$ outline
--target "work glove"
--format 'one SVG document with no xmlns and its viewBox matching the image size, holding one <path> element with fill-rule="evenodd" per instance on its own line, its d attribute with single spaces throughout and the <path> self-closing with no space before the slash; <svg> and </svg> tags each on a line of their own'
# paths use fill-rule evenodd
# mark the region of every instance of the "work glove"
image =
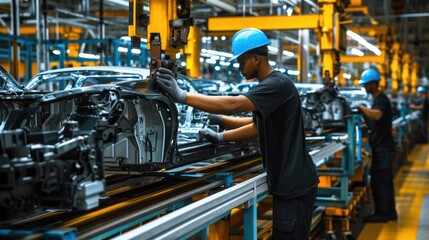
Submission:
<svg viewBox="0 0 429 240">
<path fill-rule="evenodd" d="M 186 99 L 186 96 L 187 92 L 179 87 L 174 76 L 174 75 L 169 69 L 160 67 L 157 72 L 157 79 L 156 81 L 163 91 L 167 93 L 173 100 L 174 101 L 180 103 L 185 103 Z"/>
<path fill-rule="evenodd" d="M 206 139 L 213 143 L 220 143 L 224 142 L 224 138 L 223 133 L 216 132 L 209 128 L 206 128 L 199 130 L 198 135 L 199 133 L 200 139 Z"/>
<path fill-rule="evenodd" d="M 208 114 L 207 119 L 209 120 L 209 124 L 212 125 L 221 125 L 222 115 L 218 114 Z"/>
</svg>

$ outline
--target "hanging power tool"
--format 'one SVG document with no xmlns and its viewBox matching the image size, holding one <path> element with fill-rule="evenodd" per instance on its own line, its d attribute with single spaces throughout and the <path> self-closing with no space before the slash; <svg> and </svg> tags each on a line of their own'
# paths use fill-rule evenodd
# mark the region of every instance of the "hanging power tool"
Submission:
<svg viewBox="0 0 429 240">
<path fill-rule="evenodd" d="M 150 63 L 151 76 L 150 77 L 150 87 L 153 87 L 157 69 L 161 67 L 170 69 L 176 76 L 180 69 L 177 64 L 176 57 L 176 53 L 187 44 L 190 26 L 193 26 L 194 21 L 190 16 L 190 0 L 162 0 L 160 1 L 150 1 L 149 12 L 149 23 L 147 26 L 147 35 L 149 35 Z M 130 4 L 134 9 L 130 13 L 129 36 L 136 38 L 144 37 L 142 34 L 142 23 L 147 21 L 141 21 L 144 17 L 143 5 L 142 1 L 136 0 L 131 0 Z M 163 43 L 162 39 L 169 39 Z"/>
</svg>

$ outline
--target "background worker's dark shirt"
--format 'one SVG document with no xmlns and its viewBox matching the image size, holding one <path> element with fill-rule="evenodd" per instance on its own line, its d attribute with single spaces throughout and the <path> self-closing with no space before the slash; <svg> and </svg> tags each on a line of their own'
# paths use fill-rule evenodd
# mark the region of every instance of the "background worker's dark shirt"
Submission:
<svg viewBox="0 0 429 240">
<path fill-rule="evenodd" d="M 375 153 L 384 152 L 391 152 L 395 151 L 395 144 L 392 133 L 392 112 L 391 103 L 387 96 L 383 93 L 380 93 L 373 101 L 372 109 L 376 109 L 382 111 L 382 117 L 377 121 L 365 119 L 370 130 L 370 136 L 369 142 L 372 149 Z"/>
<path fill-rule="evenodd" d="M 299 95 L 297 89 L 289 78 L 285 75 L 277 71 L 273 71 L 270 75 L 254 88 L 244 95 L 251 100 L 258 110 L 254 112 L 254 120 L 257 125 L 261 151 L 271 193 L 275 196 L 287 199 L 298 197 L 309 193 L 311 189 L 317 188 L 318 179 L 314 163 L 306 151 L 305 138 L 302 113 Z"/>
<path fill-rule="evenodd" d="M 423 109 L 419 110 L 420 112 L 420 118 L 427 121 L 429 118 L 429 103 L 428 98 L 425 98 L 421 99 L 419 104 L 423 105 Z"/>
</svg>

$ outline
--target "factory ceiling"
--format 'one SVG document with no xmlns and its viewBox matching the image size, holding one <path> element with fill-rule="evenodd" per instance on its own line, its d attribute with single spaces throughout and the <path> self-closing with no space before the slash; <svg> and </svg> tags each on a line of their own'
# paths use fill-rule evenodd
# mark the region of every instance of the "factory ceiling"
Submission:
<svg viewBox="0 0 429 240">
<path fill-rule="evenodd" d="M 15 26 L 12 22 L 14 5 L 19 9 L 19 21 L 20 35 L 36 37 L 36 26 L 42 27 L 46 25 L 50 27 L 49 40 L 60 40 L 65 37 L 56 31 L 64 27 L 73 27 L 81 29 L 79 37 L 88 39 L 115 38 L 128 35 L 128 0 L 83 0 L 79 1 L 71 0 L 0 0 L 0 31 L 5 34 L 13 34 Z M 362 4 L 368 7 L 369 15 L 364 15 L 360 13 L 352 13 L 350 18 L 353 22 L 353 26 L 370 26 L 376 22 L 396 27 L 396 33 L 393 39 L 402 42 L 406 51 L 410 52 L 414 60 L 418 61 L 420 66 L 420 76 L 427 76 L 429 72 L 425 72 L 429 62 L 429 25 L 427 21 L 429 17 L 429 1 L 425 0 L 362 0 Z M 206 19 L 210 17 L 223 16 L 254 16 L 295 14 L 298 8 L 304 13 L 314 13 L 318 11 L 317 0 L 274 0 L 270 1 L 262 0 L 193 0 L 191 15 L 202 31 L 207 31 Z M 295 45 L 299 43 L 297 30 L 293 31 L 274 31 L 268 33 L 271 38 L 281 38 L 285 41 Z M 317 42 L 314 36 L 309 40 L 311 45 L 316 46 Z M 364 37 L 369 41 L 376 43 L 374 38 Z M 220 48 L 228 49 L 229 43 L 225 42 L 224 46 Z M 150 1 L 145 1 L 148 7 Z"/>
</svg>

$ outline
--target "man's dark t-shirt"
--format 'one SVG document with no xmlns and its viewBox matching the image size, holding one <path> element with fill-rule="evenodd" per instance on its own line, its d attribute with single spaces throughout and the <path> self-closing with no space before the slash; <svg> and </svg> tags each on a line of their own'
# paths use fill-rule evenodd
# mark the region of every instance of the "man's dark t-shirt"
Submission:
<svg viewBox="0 0 429 240">
<path fill-rule="evenodd" d="M 380 93 L 373 101 L 372 109 L 377 109 L 381 111 L 382 115 L 381 119 L 377 121 L 371 120 L 366 119 L 369 129 L 371 130 L 369 142 L 373 151 L 377 153 L 390 151 L 391 152 L 395 151 L 395 145 L 392 133 L 392 110 L 390 101 L 384 93 Z"/>
<path fill-rule="evenodd" d="M 273 71 L 269 76 L 262 81 L 254 88 L 244 95 L 251 100 L 258 110 L 254 112 L 254 120 L 257 125 L 259 137 L 260 146 L 263 158 L 264 166 L 267 172 L 268 182 L 271 192 L 274 196 L 289 199 L 305 195 L 312 189 L 316 188 L 318 183 L 318 179 L 314 163 L 306 151 L 305 138 L 302 113 L 299 95 L 297 89 L 289 78 L 285 75 L 277 71 Z"/>
</svg>

